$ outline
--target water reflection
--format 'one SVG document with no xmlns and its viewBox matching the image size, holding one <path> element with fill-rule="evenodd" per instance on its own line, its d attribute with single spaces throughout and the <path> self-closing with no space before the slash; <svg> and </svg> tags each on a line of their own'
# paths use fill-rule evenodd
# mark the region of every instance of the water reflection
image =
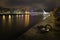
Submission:
<svg viewBox="0 0 60 40">
<path fill-rule="evenodd" d="M 17 18 L 20 16 L 16 15 Z"/>
<path fill-rule="evenodd" d="M 9 19 L 11 19 L 11 15 L 9 15 Z"/>
<path fill-rule="evenodd" d="M 2 16 L 3 21 L 2 19 L 3 26 L 5 26 L 6 18 L 5 20 L 5 15 Z"/>
<path fill-rule="evenodd" d="M 25 15 L 25 26 L 28 26 L 29 24 L 29 15 Z"/>
<path fill-rule="evenodd" d="M 9 21 L 8 19 L 9 24 L 11 24 L 11 15 L 9 15 L 8 17 Z"/>
<path fill-rule="evenodd" d="M 6 30 L 8 31 L 13 29 L 11 28 L 17 29 L 15 30 L 20 30 L 22 28 L 26 28 L 29 24 L 30 19 L 30 15 L 3 15 L 2 18 L 2 22 L 3 30 L 7 31 Z"/>
<path fill-rule="evenodd" d="M 22 33 L 26 31 L 31 27 L 34 25 L 36 25 L 34 24 L 38 21 L 41 21 L 37 19 L 41 18 L 39 16 L 41 15 L 37 16 L 25 15 L 20 15 L 16 14 L 18 15 L 4 15 L 0 16 L 0 22 L 1 28 L 0 26 L 1 30 L 0 28 L 1 32 L 0 32 L 3 37 L 4 35 L 4 38 L 8 38 L 12 37 L 10 38 L 15 37 L 22 34 Z M 1 26 L 1 24 L 2 24 L 2 25 Z M 3 34 L 3 32 L 4 32 L 4 33 Z"/>
<path fill-rule="evenodd" d="M 5 15 L 3 15 L 3 20 L 5 20 Z"/>
<path fill-rule="evenodd" d="M 3 20 L 2 22 L 5 24 L 5 22 L 9 24 L 7 25 L 10 26 L 14 23 L 13 22 L 18 26 L 18 24 L 25 25 L 23 26 L 28 26 L 29 25 L 30 15 L 7 15 L 9 16 L 4 15 L 2 16 Z"/>
</svg>

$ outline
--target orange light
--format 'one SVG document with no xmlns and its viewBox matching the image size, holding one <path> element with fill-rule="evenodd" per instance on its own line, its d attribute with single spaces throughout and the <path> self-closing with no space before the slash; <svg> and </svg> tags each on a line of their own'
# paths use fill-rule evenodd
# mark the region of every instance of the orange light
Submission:
<svg viewBox="0 0 60 40">
<path fill-rule="evenodd" d="M 3 20 L 5 20 L 5 15 L 3 15 Z"/>
</svg>

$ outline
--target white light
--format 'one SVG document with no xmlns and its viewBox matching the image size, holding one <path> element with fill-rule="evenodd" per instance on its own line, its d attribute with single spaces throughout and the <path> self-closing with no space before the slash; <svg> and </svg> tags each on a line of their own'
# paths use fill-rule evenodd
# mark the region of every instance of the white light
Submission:
<svg viewBox="0 0 60 40">
<path fill-rule="evenodd" d="M 50 16 L 50 13 L 49 12 L 45 12 L 43 9 L 43 16 L 44 16 L 43 20 L 47 19 L 46 18 Z"/>
<path fill-rule="evenodd" d="M 48 14 L 48 13 L 43 10 L 43 14 Z"/>
<path fill-rule="evenodd" d="M 24 13 L 29 13 L 27 11 Z"/>
<path fill-rule="evenodd" d="M 9 19 L 11 19 L 11 15 L 9 15 Z"/>
<path fill-rule="evenodd" d="M 25 11 L 26 14 L 29 14 L 30 12 Z"/>
<path fill-rule="evenodd" d="M 19 10 L 19 15 L 21 13 Z"/>
</svg>

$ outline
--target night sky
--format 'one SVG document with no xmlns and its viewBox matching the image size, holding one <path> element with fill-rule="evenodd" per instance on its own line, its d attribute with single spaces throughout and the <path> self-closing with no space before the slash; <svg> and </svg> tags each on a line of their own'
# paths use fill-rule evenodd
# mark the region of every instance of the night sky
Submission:
<svg viewBox="0 0 60 40">
<path fill-rule="evenodd" d="M 53 9 L 55 7 L 59 7 L 60 6 L 59 3 L 60 5 L 60 0 L 0 0 L 0 5 L 1 7 L 12 8 L 18 8 L 22 6 L 29 6 L 36 9 L 42 8 L 45 9 Z"/>
</svg>

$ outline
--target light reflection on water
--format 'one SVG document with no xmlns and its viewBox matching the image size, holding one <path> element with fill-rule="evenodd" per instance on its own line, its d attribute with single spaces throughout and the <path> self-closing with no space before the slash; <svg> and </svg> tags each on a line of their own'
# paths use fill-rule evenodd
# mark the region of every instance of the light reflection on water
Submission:
<svg viewBox="0 0 60 40">
<path fill-rule="evenodd" d="M 5 22 L 6 18 L 5 20 L 5 15 L 2 16 L 3 21 L 2 19 L 3 26 L 5 26 L 6 20 Z"/>
<path fill-rule="evenodd" d="M 11 19 L 11 15 L 9 15 L 9 19 Z"/>
<path fill-rule="evenodd" d="M 3 15 L 3 20 L 5 20 L 5 15 Z"/>
<path fill-rule="evenodd" d="M 9 14 L 8 19 L 9 24 L 11 24 L 11 14 L 10 16 Z"/>
<path fill-rule="evenodd" d="M 40 15 L 39 16 L 31 16 L 31 15 L 0 15 L 0 25 L 1 27 L 0 27 L 0 33 L 1 33 L 0 38 L 1 36 L 6 36 L 4 38 L 10 38 L 11 37 L 12 38 L 12 35 L 13 37 L 16 37 L 17 35 L 22 35 L 20 33 L 22 33 L 29 29 L 29 28 L 36 24 L 36 23 L 41 20 L 39 19 L 40 17 L 39 17 Z M 18 34 L 19 33 L 19 34 Z"/>
<path fill-rule="evenodd" d="M 29 24 L 30 15 L 16 15 L 12 16 L 14 15 L 10 15 L 6 16 L 4 15 L 2 16 L 3 20 L 2 18 L 3 22 L 2 20 L 4 27 L 6 24 L 5 23 L 9 24 L 7 25 L 9 26 L 13 25 L 13 21 L 16 25 L 16 26 L 21 25 L 19 24 L 26 26 L 30 25 Z"/>
<path fill-rule="evenodd" d="M 28 26 L 29 24 L 29 15 L 25 15 L 25 26 Z"/>
</svg>

